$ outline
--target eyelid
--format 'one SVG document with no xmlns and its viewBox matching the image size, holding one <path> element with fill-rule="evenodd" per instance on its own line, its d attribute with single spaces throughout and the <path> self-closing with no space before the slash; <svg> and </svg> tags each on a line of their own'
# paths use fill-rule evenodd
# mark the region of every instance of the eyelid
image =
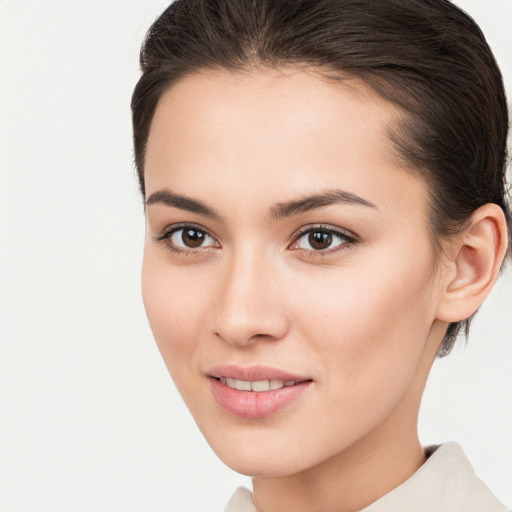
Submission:
<svg viewBox="0 0 512 512">
<path fill-rule="evenodd" d="M 292 241 L 289 245 L 288 248 L 292 250 L 303 251 L 315 255 L 325 255 L 336 252 L 336 251 L 358 242 L 359 238 L 356 234 L 343 228 L 327 224 L 314 224 L 301 227 L 293 236 Z M 316 230 L 328 232 L 346 239 L 346 242 L 338 245 L 331 249 L 319 250 L 299 248 L 291 249 L 291 246 L 297 243 L 300 238 L 306 234 L 307 234 Z"/>
<path fill-rule="evenodd" d="M 318 230 L 322 230 L 338 234 L 350 239 L 357 240 L 358 236 L 354 233 L 344 228 L 343 228 L 329 224 L 321 223 L 316 224 L 310 224 L 302 227 L 297 230 L 293 236 L 293 238 L 299 237 L 305 233 L 313 231 L 316 229 Z"/>
<path fill-rule="evenodd" d="M 154 237 L 155 241 L 163 243 L 172 251 L 178 253 L 199 253 L 213 248 L 217 249 L 220 245 L 218 238 L 202 225 L 191 222 L 184 222 L 180 223 L 172 224 L 165 227 L 158 233 Z M 177 246 L 171 242 L 171 238 L 174 233 L 181 230 L 186 229 L 187 228 L 203 232 L 215 241 L 218 245 L 202 246 L 195 248 L 189 248 Z"/>
<path fill-rule="evenodd" d="M 167 238 L 175 232 L 181 229 L 189 228 L 196 229 L 203 232 L 215 239 L 217 238 L 208 231 L 205 227 L 195 223 L 191 222 L 180 222 L 182 223 L 171 224 L 166 226 L 160 231 L 155 235 L 155 239 L 160 240 Z"/>
</svg>

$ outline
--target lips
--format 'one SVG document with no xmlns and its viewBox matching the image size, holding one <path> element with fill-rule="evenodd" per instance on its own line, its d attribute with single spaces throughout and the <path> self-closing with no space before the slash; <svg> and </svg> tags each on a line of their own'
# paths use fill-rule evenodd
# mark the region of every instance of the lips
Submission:
<svg viewBox="0 0 512 512">
<path fill-rule="evenodd" d="M 209 378 L 213 395 L 218 404 L 228 412 L 239 417 L 255 419 L 272 415 L 299 398 L 302 394 L 313 382 L 311 378 L 294 374 L 273 368 L 261 366 L 254 366 L 247 368 L 228 365 L 214 367 L 209 373 Z"/>
</svg>

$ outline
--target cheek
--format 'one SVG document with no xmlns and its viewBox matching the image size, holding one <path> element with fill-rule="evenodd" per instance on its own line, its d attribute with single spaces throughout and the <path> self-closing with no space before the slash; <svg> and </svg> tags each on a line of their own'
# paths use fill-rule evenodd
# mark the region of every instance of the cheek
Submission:
<svg viewBox="0 0 512 512">
<path fill-rule="evenodd" d="M 302 311 L 294 316 L 307 320 L 300 324 L 306 338 L 316 344 L 317 351 L 326 363 L 335 362 L 343 368 L 345 378 L 364 379 L 370 374 L 380 377 L 390 368 L 396 368 L 400 374 L 404 371 L 413 371 L 422 352 L 433 320 L 432 309 L 432 282 L 430 262 L 424 256 L 411 265 L 388 263 L 398 260 L 391 258 L 381 258 L 389 264 L 371 264 L 361 261 L 359 265 L 351 265 L 350 270 L 334 273 L 326 279 L 309 279 L 303 288 L 309 293 L 301 295 L 295 304 Z M 334 378 L 338 378 L 337 372 L 325 372 Z"/>
<path fill-rule="evenodd" d="M 178 267 L 171 266 L 160 253 L 150 247 L 145 249 L 142 271 L 142 294 L 146 312 L 153 334 L 163 358 L 172 376 L 176 380 L 177 372 L 186 372 L 200 339 L 200 330 L 204 322 L 204 297 L 208 295 L 204 291 L 204 284 L 190 272 L 184 272 Z"/>
<path fill-rule="evenodd" d="M 311 444 L 310 457 L 315 460 L 329 457 L 331 451 L 342 449 L 369 432 L 387 418 L 406 394 L 417 373 L 432 322 L 428 313 L 431 303 L 432 283 L 427 263 L 423 268 L 402 266 L 395 270 L 392 266 L 377 272 L 358 271 L 351 267 L 350 272 L 339 274 L 340 279 L 311 279 L 303 283 L 304 293 L 295 302 L 294 318 L 299 319 L 300 338 L 306 340 L 308 357 L 318 372 L 318 385 L 323 399 L 318 401 L 310 415 L 323 420 L 315 426 L 319 437 L 333 441 Z"/>
</svg>

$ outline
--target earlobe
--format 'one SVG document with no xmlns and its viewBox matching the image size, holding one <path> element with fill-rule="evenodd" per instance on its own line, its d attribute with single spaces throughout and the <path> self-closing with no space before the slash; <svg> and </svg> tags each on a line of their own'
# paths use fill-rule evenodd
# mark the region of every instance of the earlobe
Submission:
<svg viewBox="0 0 512 512">
<path fill-rule="evenodd" d="M 497 204 L 486 204 L 476 211 L 469 226 L 449 244 L 452 257 L 447 265 L 449 269 L 446 273 L 442 299 L 439 304 L 438 319 L 448 322 L 456 322 L 466 319 L 476 312 L 490 292 L 496 280 L 507 249 L 507 226 L 503 210 Z"/>
</svg>

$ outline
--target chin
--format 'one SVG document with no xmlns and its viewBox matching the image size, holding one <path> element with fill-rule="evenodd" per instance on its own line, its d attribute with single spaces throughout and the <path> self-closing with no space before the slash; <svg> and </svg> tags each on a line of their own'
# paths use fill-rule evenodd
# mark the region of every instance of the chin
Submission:
<svg viewBox="0 0 512 512">
<path fill-rule="evenodd" d="M 285 476 L 302 471 L 307 467 L 307 457 L 304 451 L 303 443 L 297 443 L 284 432 L 284 437 L 277 432 L 267 428 L 263 425 L 255 426 L 242 432 L 228 429 L 222 432 L 211 432 L 210 428 L 201 429 L 208 443 L 217 456 L 230 468 L 238 473 L 251 477 L 262 476 Z"/>
<path fill-rule="evenodd" d="M 271 455 L 265 452 L 257 454 L 240 451 L 240 452 L 227 454 L 216 452 L 219 457 L 226 465 L 237 473 L 251 477 L 284 477 L 298 473 L 306 469 L 303 458 L 300 465 L 298 460 L 293 460 L 289 457 L 278 454 Z"/>
<path fill-rule="evenodd" d="M 288 431 L 281 432 L 266 428 L 263 424 L 259 428 L 250 428 L 243 432 L 230 431 L 221 433 L 203 432 L 208 443 L 219 458 L 230 468 L 238 473 L 252 477 L 284 477 L 294 475 L 320 464 L 335 454 L 347 448 L 351 443 L 349 439 L 343 444 L 343 437 L 340 431 L 335 443 L 317 443 L 318 439 L 311 439 L 311 434 L 295 436 Z M 303 442 L 309 438 L 313 441 L 311 443 Z"/>
</svg>

